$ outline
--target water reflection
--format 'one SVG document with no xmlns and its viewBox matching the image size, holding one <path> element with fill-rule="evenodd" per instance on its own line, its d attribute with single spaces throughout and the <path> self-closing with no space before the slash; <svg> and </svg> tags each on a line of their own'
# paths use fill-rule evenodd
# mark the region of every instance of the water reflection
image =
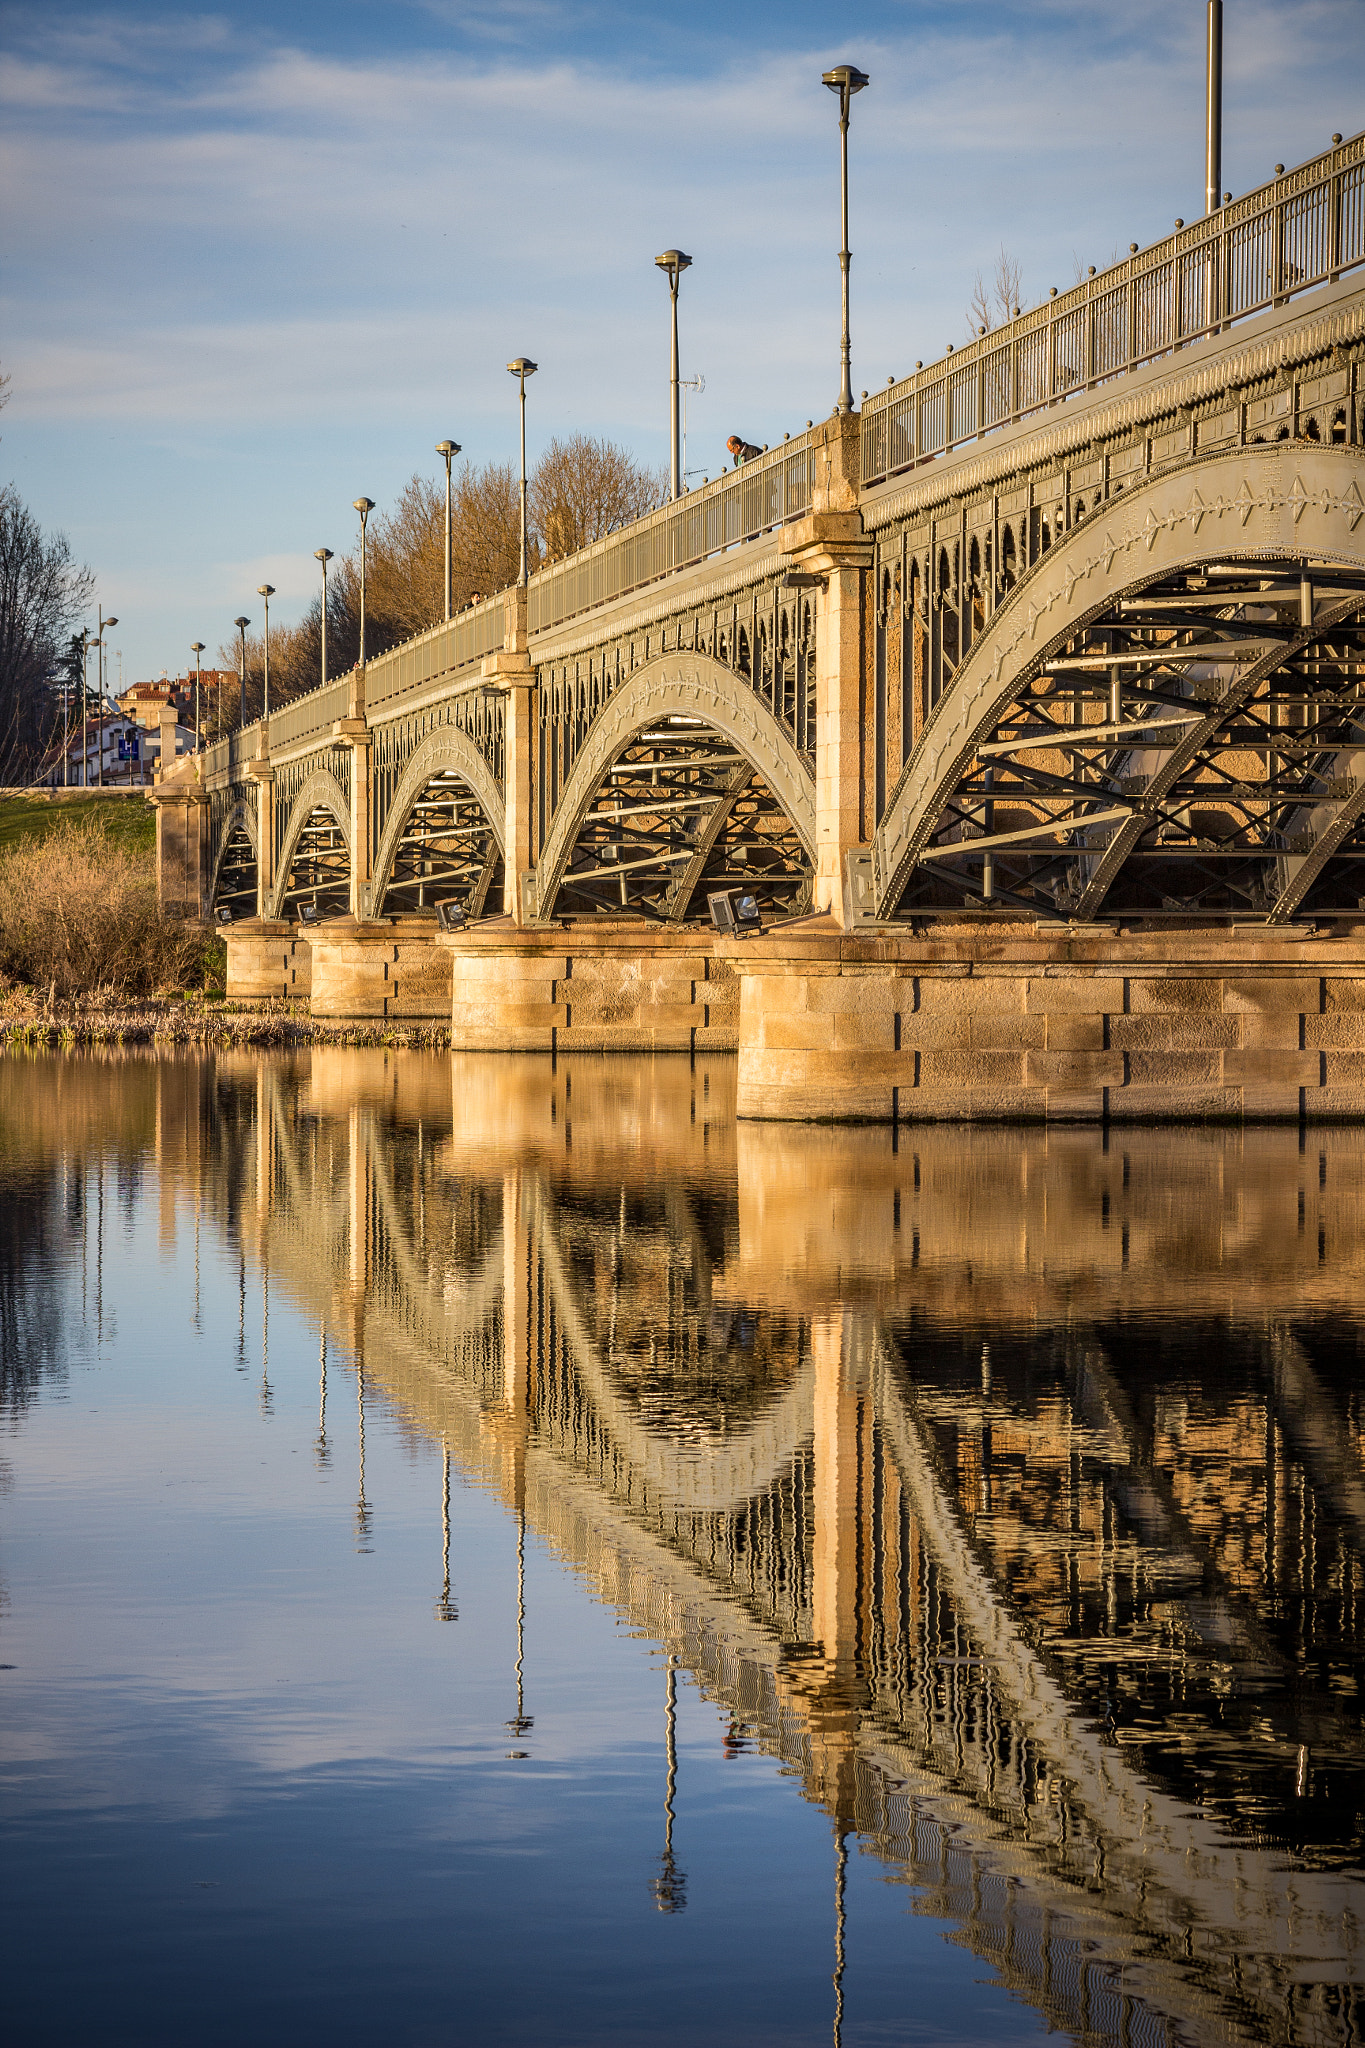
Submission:
<svg viewBox="0 0 1365 2048">
<path fill-rule="evenodd" d="M 917 1132 L 914 1137 L 735 1124 L 729 1062 L 483 1060 L 320 1050 L 303 1057 L 129 1064 L 129 1129 L 152 1127 L 164 1205 L 179 1192 L 240 1255 L 242 1332 L 248 1266 L 262 1287 L 262 1409 L 269 1413 L 269 1288 L 319 1329 L 318 1461 L 328 1459 L 328 1344 L 356 1376 L 356 1547 L 368 1554 L 383 1535 L 365 1488 L 365 1408 L 378 1400 L 441 1450 L 439 1620 L 451 1622 L 451 1466 L 502 1496 L 516 1531 L 516 1648 L 508 1755 L 528 1759 L 525 1543 L 530 1528 L 664 1652 L 663 1848 L 650 1889 L 662 1913 L 685 1907 L 688 1881 L 677 1859 L 676 1674 L 688 1670 L 730 1717 L 731 1739 L 778 1755 L 833 1831 L 834 2031 L 843 2020 L 847 1851 L 871 1853 L 1047 2020 L 1079 2040 L 1348 2042 L 1358 2038 L 1365 1756 L 1360 1703 L 1365 1460 L 1359 1381 L 1365 1133 Z M 2 1135 L 25 1125 L 39 1221 L 6 1252 L 4 1318 L 42 1315 L 43 1204 L 61 1199 L 59 1135 L 83 1113 L 78 1064 L 0 1069 Z"/>
</svg>

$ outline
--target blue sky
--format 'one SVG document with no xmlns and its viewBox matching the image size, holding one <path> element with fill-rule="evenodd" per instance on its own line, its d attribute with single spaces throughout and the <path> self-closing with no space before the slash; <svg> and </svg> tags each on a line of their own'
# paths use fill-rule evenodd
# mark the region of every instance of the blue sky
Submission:
<svg viewBox="0 0 1365 2048">
<path fill-rule="evenodd" d="M 667 455 L 667 290 L 651 259 L 672 243 L 693 254 L 681 302 L 683 373 L 707 378 L 690 411 L 688 461 L 717 472 L 728 433 L 767 443 L 829 408 L 838 392 L 837 125 L 820 70 L 849 58 L 874 80 L 855 105 L 851 150 L 854 388 L 882 383 L 963 338 L 972 277 L 1005 246 L 1021 260 L 1028 301 L 1202 210 L 1203 0 L 1151 0 L 1149 5 L 882 0 L 882 4 L 576 4 L 576 0 L 436 0 L 93 8 L 7 1 L 0 33 L 1 365 L 13 381 L 0 426 L 0 471 L 95 570 L 129 680 L 183 667 L 196 637 L 216 648 L 268 578 L 282 618 L 298 612 L 315 586 L 314 547 L 349 548 L 359 493 L 386 505 L 447 433 L 476 461 L 516 456 L 515 386 L 502 365 L 523 351 L 541 364 L 527 401 L 532 451 L 555 431 L 607 432 L 655 463 Z M 1227 0 L 1224 184 L 1240 192 L 1358 127 L 1365 83 L 1365 0 Z"/>
</svg>

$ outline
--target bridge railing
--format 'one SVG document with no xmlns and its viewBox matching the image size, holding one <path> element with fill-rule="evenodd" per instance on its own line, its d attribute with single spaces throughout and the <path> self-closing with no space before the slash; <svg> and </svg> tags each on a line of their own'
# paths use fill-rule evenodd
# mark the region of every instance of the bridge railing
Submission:
<svg viewBox="0 0 1365 2048">
<path fill-rule="evenodd" d="M 368 663 L 366 675 L 366 715 L 371 715 L 396 699 L 408 696 L 427 682 L 471 666 L 503 645 L 505 630 L 504 598 L 500 594 L 486 599 Z"/>
<path fill-rule="evenodd" d="M 559 563 L 547 565 L 529 579 L 529 631 L 543 631 L 581 613 L 780 526 L 806 512 L 810 508 L 814 459 L 808 434 L 803 433 Z"/>
<path fill-rule="evenodd" d="M 1082 283 L 891 387 L 866 403 L 861 414 L 861 474 L 866 485 L 1065 399 L 1321 283 L 1365 261 L 1365 134 L 1358 134 L 1320 156 Z"/>
</svg>

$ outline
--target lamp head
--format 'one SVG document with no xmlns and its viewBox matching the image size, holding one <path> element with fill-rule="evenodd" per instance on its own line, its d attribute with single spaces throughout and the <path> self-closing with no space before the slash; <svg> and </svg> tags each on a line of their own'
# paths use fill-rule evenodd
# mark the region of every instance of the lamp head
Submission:
<svg viewBox="0 0 1365 2048">
<path fill-rule="evenodd" d="M 823 81 L 829 89 L 840 94 L 842 104 L 846 105 L 848 97 L 864 89 L 870 82 L 869 76 L 855 66 L 846 63 L 835 67 L 823 74 Z"/>
<path fill-rule="evenodd" d="M 191 649 L 198 657 L 205 649 L 205 643 L 196 642 L 191 644 Z"/>
<path fill-rule="evenodd" d="M 117 617 L 112 616 L 105 619 L 103 623 L 105 629 L 111 628 L 119 623 Z"/>
<path fill-rule="evenodd" d="M 671 288 L 676 291 L 678 282 L 682 272 L 693 264 L 690 256 L 678 249 L 668 249 L 655 258 L 656 267 L 660 268 L 668 277 Z"/>
<path fill-rule="evenodd" d="M 436 444 L 436 451 L 444 457 L 448 464 L 452 457 L 461 452 L 460 444 L 451 439 L 447 438 Z"/>
<path fill-rule="evenodd" d="M 275 594 L 275 587 L 268 584 L 264 584 L 258 587 L 258 592 L 263 598 L 268 600 L 269 596 Z"/>
<path fill-rule="evenodd" d="M 523 383 L 526 377 L 535 374 L 538 366 L 535 362 L 525 357 L 519 357 L 509 362 L 506 367 L 509 373 L 518 376 Z"/>
<path fill-rule="evenodd" d="M 314 551 L 315 558 L 324 564 L 329 560 L 333 558 L 333 551 L 326 548 L 320 548 Z"/>
<path fill-rule="evenodd" d="M 360 514 L 362 526 L 364 526 L 369 511 L 374 509 L 374 502 L 367 497 L 363 496 L 352 502 L 355 510 Z"/>
<path fill-rule="evenodd" d="M 237 616 L 233 622 L 241 634 L 244 634 L 251 621 L 245 616 Z"/>
</svg>

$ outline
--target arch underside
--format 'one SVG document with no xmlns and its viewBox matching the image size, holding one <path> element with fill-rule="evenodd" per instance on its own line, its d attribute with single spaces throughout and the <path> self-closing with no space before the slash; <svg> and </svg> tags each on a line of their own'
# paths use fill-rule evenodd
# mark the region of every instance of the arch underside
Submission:
<svg viewBox="0 0 1365 2048">
<path fill-rule="evenodd" d="M 406 813 L 389 854 L 386 876 L 381 879 L 376 912 L 381 915 L 428 910 L 443 901 L 457 901 L 471 919 L 502 907 L 504 866 L 499 838 L 484 806 L 458 770 L 446 767 L 425 781 Z"/>
<path fill-rule="evenodd" d="M 225 909 L 236 919 L 255 915 L 258 901 L 258 860 L 256 844 L 248 813 L 239 804 L 227 822 L 215 871 L 210 898 L 210 911 Z"/>
<path fill-rule="evenodd" d="M 1149 524 L 1208 521 L 1204 556 L 1120 585 L 1101 604 L 1075 605 L 1076 625 L 1034 656 L 1032 622 L 1083 578 L 1081 550 L 1106 552 L 1086 527 L 1068 539 L 1073 566 L 1046 558 L 1009 601 L 1015 641 L 1028 647 L 1012 686 L 997 648 L 998 687 L 984 657 L 972 679 L 964 662 L 958 733 L 947 701 L 937 713 L 941 773 L 936 787 L 923 775 L 917 817 L 898 821 L 907 854 L 882 883 L 881 914 L 905 918 L 967 907 L 1083 921 L 1097 917 L 1235 919 L 1281 924 L 1297 916 L 1365 911 L 1365 521 L 1356 516 L 1349 472 L 1333 476 L 1343 542 L 1330 553 L 1293 553 L 1284 544 L 1235 560 L 1236 538 L 1198 502 L 1204 481 L 1192 476 L 1196 514 L 1149 514 Z M 1313 492 L 1292 471 L 1307 451 L 1288 448 L 1282 507 Z M 1021 630 L 1018 616 L 1035 582 L 1041 588 Z"/>
<path fill-rule="evenodd" d="M 323 917 L 344 915 L 349 908 L 351 863 L 349 834 L 329 804 L 316 803 L 309 806 L 300 823 L 276 899 L 275 916 L 285 916 L 303 904 L 313 905 Z"/>
<path fill-rule="evenodd" d="M 648 664 L 612 696 L 577 761 L 542 854 L 539 915 L 633 915 L 675 925 L 706 918 L 709 893 L 742 886 L 769 917 L 800 912 L 809 906 L 813 876 L 814 796 L 808 765 L 775 715 L 747 683 L 708 657 L 693 653 Z"/>
</svg>

